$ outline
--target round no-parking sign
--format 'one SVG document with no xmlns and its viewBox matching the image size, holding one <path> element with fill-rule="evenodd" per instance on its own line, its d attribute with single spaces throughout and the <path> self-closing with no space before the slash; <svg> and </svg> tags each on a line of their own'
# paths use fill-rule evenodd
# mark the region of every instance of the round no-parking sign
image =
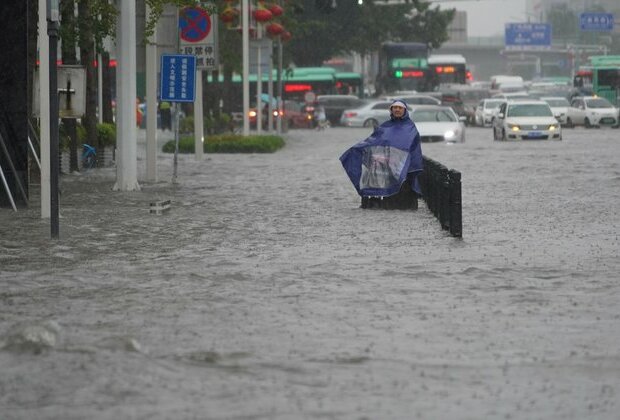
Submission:
<svg viewBox="0 0 620 420">
<path fill-rule="evenodd" d="M 179 21 L 180 36 L 183 41 L 191 43 L 198 43 L 205 39 L 210 33 L 212 26 L 211 18 L 204 9 L 196 7 L 188 7 L 180 10 Z"/>
<path fill-rule="evenodd" d="M 210 15 L 205 9 L 198 7 L 186 7 L 180 10 L 178 23 L 179 41 L 179 54 L 195 55 L 198 69 L 215 69 L 218 65 L 217 42 L 217 15 Z"/>
</svg>

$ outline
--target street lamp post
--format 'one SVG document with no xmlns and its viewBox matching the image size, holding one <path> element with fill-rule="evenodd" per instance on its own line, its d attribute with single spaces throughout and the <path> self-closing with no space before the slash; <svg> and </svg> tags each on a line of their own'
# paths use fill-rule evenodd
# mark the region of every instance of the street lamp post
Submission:
<svg viewBox="0 0 620 420">
<path fill-rule="evenodd" d="M 59 238 L 59 196 L 58 192 L 59 174 L 59 109 L 58 92 L 57 69 L 57 57 L 59 22 L 59 0 L 47 0 L 47 31 L 49 39 L 49 75 L 50 97 L 50 187 L 50 212 L 51 238 Z"/>
</svg>

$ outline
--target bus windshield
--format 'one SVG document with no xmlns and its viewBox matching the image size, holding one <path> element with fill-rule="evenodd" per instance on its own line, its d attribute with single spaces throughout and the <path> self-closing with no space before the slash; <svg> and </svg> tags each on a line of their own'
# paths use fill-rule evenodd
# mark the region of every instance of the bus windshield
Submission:
<svg viewBox="0 0 620 420">
<path fill-rule="evenodd" d="M 428 60 L 429 76 L 432 81 L 433 89 L 441 84 L 465 84 L 467 81 L 467 76 L 466 59 L 461 55 L 443 55 L 431 55 Z"/>
<path fill-rule="evenodd" d="M 399 91 L 425 91 L 430 90 L 427 82 L 427 78 L 429 47 L 425 43 L 405 42 L 387 42 L 381 45 L 379 52 L 379 67 L 375 87 L 379 94 L 384 94 Z"/>
</svg>

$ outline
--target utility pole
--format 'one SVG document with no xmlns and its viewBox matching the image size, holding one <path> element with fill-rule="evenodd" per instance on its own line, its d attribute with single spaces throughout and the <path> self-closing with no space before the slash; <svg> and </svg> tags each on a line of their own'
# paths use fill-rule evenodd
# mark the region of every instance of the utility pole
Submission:
<svg viewBox="0 0 620 420">
<path fill-rule="evenodd" d="M 55 239 L 59 238 L 59 196 L 58 192 L 59 172 L 59 106 L 57 74 L 57 55 L 59 23 L 59 7 L 58 0 L 47 0 L 46 10 L 47 24 L 47 31 L 49 39 L 49 82 L 50 93 L 49 97 L 50 105 L 50 142 L 49 147 L 50 157 L 50 215 L 51 237 Z"/>
</svg>

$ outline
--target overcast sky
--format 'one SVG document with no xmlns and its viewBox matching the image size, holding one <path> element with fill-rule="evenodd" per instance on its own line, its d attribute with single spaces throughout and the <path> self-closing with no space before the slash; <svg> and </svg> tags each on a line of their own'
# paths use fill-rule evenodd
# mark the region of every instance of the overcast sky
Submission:
<svg viewBox="0 0 620 420">
<path fill-rule="evenodd" d="M 463 0 L 459 1 L 432 1 L 433 5 L 438 5 L 442 8 L 454 8 L 467 12 L 468 26 L 468 36 L 504 36 L 504 31 L 505 23 L 514 23 L 527 21 L 525 14 L 525 6 L 526 0 Z"/>
</svg>

